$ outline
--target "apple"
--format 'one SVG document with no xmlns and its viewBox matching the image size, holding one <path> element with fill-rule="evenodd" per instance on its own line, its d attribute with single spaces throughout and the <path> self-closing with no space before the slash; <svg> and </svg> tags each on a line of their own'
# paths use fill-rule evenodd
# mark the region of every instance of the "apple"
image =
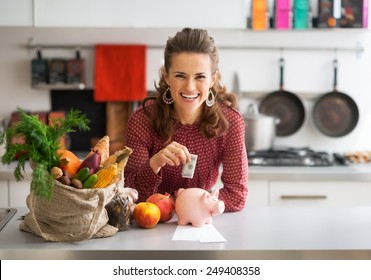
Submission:
<svg viewBox="0 0 371 280">
<path fill-rule="evenodd" d="M 160 222 L 166 222 L 170 220 L 174 215 L 175 211 L 175 205 L 174 201 L 170 198 L 170 194 L 168 193 L 163 194 L 157 193 L 156 193 L 152 195 L 145 201 L 150 202 L 156 204 L 160 210 L 161 213 Z"/>
<path fill-rule="evenodd" d="M 159 208 L 156 204 L 148 202 L 139 202 L 135 207 L 133 213 L 133 217 L 135 221 L 140 227 L 148 229 L 152 228 L 156 226 L 160 219 L 161 213 Z"/>
</svg>

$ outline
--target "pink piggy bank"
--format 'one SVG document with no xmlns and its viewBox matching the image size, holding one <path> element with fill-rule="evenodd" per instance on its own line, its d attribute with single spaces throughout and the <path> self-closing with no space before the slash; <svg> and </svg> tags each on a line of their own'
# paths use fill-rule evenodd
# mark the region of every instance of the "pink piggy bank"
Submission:
<svg viewBox="0 0 371 280">
<path fill-rule="evenodd" d="M 224 212 L 225 208 L 224 202 L 218 200 L 219 190 L 215 190 L 210 193 L 205 190 L 198 188 L 192 188 L 184 189 L 182 188 L 178 190 L 177 197 L 175 203 L 175 209 L 178 219 L 178 225 L 186 225 L 189 223 L 196 227 L 201 227 L 206 224 L 212 224 L 212 217 L 220 214 Z"/>
</svg>

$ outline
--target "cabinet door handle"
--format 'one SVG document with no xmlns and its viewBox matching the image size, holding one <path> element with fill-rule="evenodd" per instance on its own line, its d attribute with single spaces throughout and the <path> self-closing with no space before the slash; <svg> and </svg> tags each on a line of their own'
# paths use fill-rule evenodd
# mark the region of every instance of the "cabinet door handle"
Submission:
<svg viewBox="0 0 371 280">
<path fill-rule="evenodd" d="M 298 200 L 302 199 L 317 200 L 322 200 L 327 199 L 327 195 L 281 195 L 281 199 L 286 200 Z"/>
</svg>

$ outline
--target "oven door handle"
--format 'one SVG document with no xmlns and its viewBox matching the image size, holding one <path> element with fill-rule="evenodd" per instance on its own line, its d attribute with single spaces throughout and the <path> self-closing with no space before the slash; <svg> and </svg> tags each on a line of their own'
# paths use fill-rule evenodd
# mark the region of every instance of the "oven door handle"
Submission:
<svg viewBox="0 0 371 280">
<path fill-rule="evenodd" d="M 323 200 L 327 199 L 327 195 L 281 195 L 281 199 L 284 200 Z"/>
</svg>

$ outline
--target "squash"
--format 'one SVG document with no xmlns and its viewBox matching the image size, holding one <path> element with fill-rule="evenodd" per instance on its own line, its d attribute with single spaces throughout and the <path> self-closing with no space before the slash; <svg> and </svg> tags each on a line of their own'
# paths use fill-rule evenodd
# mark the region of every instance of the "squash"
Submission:
<svg viewBox="0 0 371 280">
<path fill-rule="evenodd" d="M 72 152 L 68 150 L 64 149 L 59 149 L 61 150 L 56 151 L 60 158 L 60 161 L 59 168 L 68 173 L 71 178 L 75 176 L 78 171 L 81 164 L 81 160 Z"/>
<path fill-rule="evenodd" d="M 110 139 L 108 135 L 106 135 L 100 139 L 91 150 L 86 157 L 87 158 L 93 154 L 95 152 L 99 153 L 101 157 L 101 161 L 102 163 L 108 159 L 109 155 L 109 151 Z"/>
</svg>

